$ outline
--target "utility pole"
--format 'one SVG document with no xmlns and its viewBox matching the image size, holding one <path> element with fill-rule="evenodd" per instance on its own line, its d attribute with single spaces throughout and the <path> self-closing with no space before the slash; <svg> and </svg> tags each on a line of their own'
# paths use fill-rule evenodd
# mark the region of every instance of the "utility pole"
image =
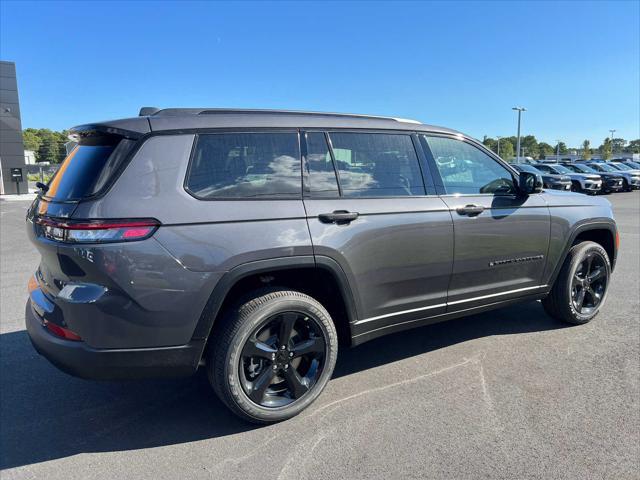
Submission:
<svg viewBox="0 0 640 480">
<path fill-rule="evenodd" d="M 513 107 L 512 110 L 514 110 L 518 111 L 517 137 L 516 154 L 517 154 L 516 163 L 519 164 L 520 162 L 520 143 L 521 121 L 521 113 L 527 109 L 523 107 Z"/>
<path fill-rule="evenodd" d="M 559 153 L 560 147 L 560 141 L 561 140 L 557 139 L 556 157 L 556 162 L 559 163 L 560 161 L 560 151 Z"/>
<path fill-rule="evenodd" d="M 497 138 L 497 155 L 500 156 L 500 140 L 502 137 L 500 136 L 495 137 Z"/>
</svg>

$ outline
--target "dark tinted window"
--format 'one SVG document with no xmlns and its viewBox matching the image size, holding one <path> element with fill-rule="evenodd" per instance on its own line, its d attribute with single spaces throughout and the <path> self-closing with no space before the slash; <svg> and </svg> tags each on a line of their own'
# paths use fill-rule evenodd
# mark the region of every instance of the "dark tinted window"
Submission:
<svg viewBox="0 0 640 480">
<path fill-rule="evenodd" d="M 202 134 L 198 138 L 187 181 L 187 188 L 196 196 L 202 198 L 229 197 L 234 198 L 290 197 L 301 195 L 301 172 L 298 139 L 297 133 L 231 133 L 227 134 Z"/>
<path fill-rule="evenodd" d="M 513 178 L 509 170 L 478 148 L 468 143 L 452 138 L 422 136 L 427 142 L 433 156 L 447 194 L 513 194 L 516 190 L 513 182 Z"/>
<path fill-rule="evenodd" d="M 552 168 L 546 165 L 537 165 L 537 167 L 540 171 L 553 174 L 555 173 Z"/>
<path fill-rule="evenodd" d="M 368 196 L 373 197 L 425 195 L 425 190 L 415 150 L 410 136 L 397 134 L 357 133 L 338 133 L 334 132 L 330 134 L 336 166 L 339 176 L 343 196 L 350 197 Z"/>
<path fill-rule="evenodd" d="M 110 141 L 110 145 L 79 145 L 73 149 L 63 162 L 55 175 L 49 184 L 49 188 L 45 195 L 48 199 L 64 201 L 81 199 L 96 193 L 105 185 L 120 165 L 134 142 L 129 140 L 121 141 Z"/>
<path fill-rule="evenodd" d="M 306 166 L 309 179 L 309 189 L 314 197 L 337 197 L 339 194 L 336 175 L 324 132 L 310 132 L 306 134 L 307 144 L 307 149 Z"/>
<path fill-rule="evenodd" d="M 541 172 L 537 168 L 530 165 L 523 164 L 521 165 L 514 165 L 514 168 L 519 171 L 523 171 L 532 173 L 536 174 L 540 174 Z"/>
</svg>

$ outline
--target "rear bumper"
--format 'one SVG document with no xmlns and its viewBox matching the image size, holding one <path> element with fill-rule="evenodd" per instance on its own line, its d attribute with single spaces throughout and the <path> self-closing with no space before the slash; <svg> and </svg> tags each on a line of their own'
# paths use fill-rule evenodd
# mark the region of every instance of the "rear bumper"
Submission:
<svg viewBox="0 0 640 480">
<path fill-rule="evenodd" d="M 166 347 L 126 349 L 99 349 L 91 348 L 81 341 L 71 341 L 57 337 L 45 329 L 39 317 L 28 300 L 25 314 L 27 331 L 31 341 L 37 351 L 62 371 L 78 377 L 90 379 L 121 379 L 188 376 L 195 373 L 204 347 L 204 340 L 194 340 L 185 345 Z"/>
</svg>

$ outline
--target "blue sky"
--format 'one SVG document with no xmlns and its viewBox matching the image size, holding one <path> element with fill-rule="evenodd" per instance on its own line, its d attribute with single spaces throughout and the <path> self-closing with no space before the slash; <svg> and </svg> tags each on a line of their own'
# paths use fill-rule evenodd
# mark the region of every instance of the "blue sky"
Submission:
<svg viewBox="0 0 640 480">
<path fill-rule="evenodd" d="M 640 138 L 640 2 L 502 2 L 330 3 L 86 2 L 16 2 L 0 1 L 0 59 L 16 62 L 24 127 L 64 128 L 90 121 L 136 115 L 140 106 L 192 106 L 302 109 L 402 116 L 461 130 L 476 137 L 516 135 L 516 116 L 511 107 L 523 104 L 528 110 L 523 117 L 523 132 L 553 144 L 556 138 L 576 147 L 585 137 L 598 146 L 612 127 L 625 139 Z"/>
</svg>

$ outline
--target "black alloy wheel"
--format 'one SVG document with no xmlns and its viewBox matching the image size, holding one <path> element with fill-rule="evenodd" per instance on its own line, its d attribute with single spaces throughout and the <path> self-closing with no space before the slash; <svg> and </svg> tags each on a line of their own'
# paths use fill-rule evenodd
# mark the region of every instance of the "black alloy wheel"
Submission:
<svg viewBox="0 0 640 480">
<path fill-rule="evenodd" d="M 271 287 L 254 291 L 226 310 L 210 337 L 210 346 L 206 363 L 208 378 L 217 395 L 227 407 L 240 417 L 250 422 L 263 424 L 278 422 L 295 416 L 310 406 L 319 396 L 331 377 L 335 366 L 338 352 L 338 338 L 334 322 L 326 308 L 316 299 L 304 293 L 284 288 Z"/>
<path fill-rule="evenodd" d="M 276 314 L 254 330 L 242 349 L 239 365 L 239 371 L 242 388 L 251 401 L 263 407 L 282 407 L 302 398 L 316 383 L 324 367 L 326 354 L 326 342 L 317 320 L 302 312 L 289 311 Z"/>
<path fill-rule="evenodd" d="M 548 295 L 542 299 L 542 304 L 546 312 L 553 317 L 564 322 L 581 325 L 589 322 L 598 314 L 605 302 L 611 273 L 611 266 L 609 255 L 602 245 L 591 241 L 585 241 L 571 247 L 560 271 Z"/>
<path fill-rule="evenodd" d="M 608 281 L 608 271 L 606 265 L 606 259 L 602 255 L 597 252 L 590 252 L 580 263 L 572 279 L 571 292 L 573 306 L 579 314 L 589 315 L 600 305 L 607 287 Z"/>
</svg>

